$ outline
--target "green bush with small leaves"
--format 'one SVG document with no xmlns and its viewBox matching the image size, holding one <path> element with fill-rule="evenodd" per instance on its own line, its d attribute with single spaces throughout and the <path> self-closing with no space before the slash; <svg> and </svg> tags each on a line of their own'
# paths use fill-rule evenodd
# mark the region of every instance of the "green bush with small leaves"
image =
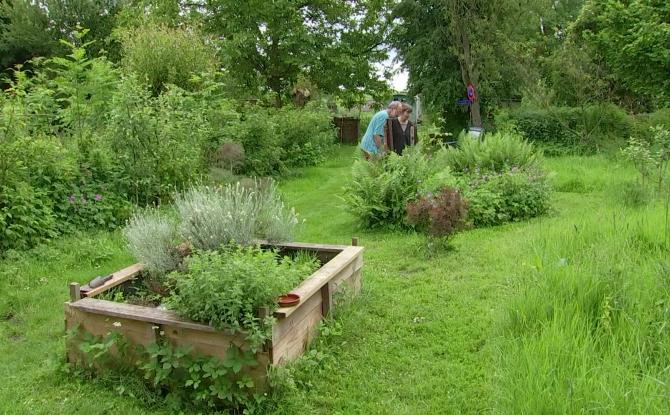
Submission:
<svg viewBox="0 0 670 415">
<path fill-rule="evenodd" d="M 243 332 L 254 351 L 259 349 L 270 336 L 273 322 L 272 311 L 276 309 L 278 297 L 294 288 L 314 270 L 306 262 L 294 263 L 289 257 L 279 258 L 274 252 L 264 251 L 257 247 L 235 247 L 214 251 L 202 251 L 190 256 L 187 260 L 187 271 L 173 274 L 175 290 L 169 301 L 170 307 L 180 314 L 191 319 L 209 324 L 218 329 L 231 329 L 237 332 Z M 261 309 L 267 309 L 266 315 L 258 315 Z"/>
<path fill-rule="evenodd" d="M 315 109 L 310 106 L 300 110 L 290 109 L 283 109 L 276 112 L 273 116 L 276 121 L 276 134 L 281 138 L 281 145 L 285 150 L 285 162 L 288 167 L 305 166 L 315 165 L 323 160 L 326 153 L 336 141 L 336 131 L 332 122 L 332 115 L 328 112 Z"/>
<path fill-rule="evenodd" d="M 514 128 L 527 139 L 541 145 L 548 154 L 581 153 L 592 153 L 608 149 L 616 148 L 621 142 L 621 138 L 630 135 L 634 127 L 634 123 L 624 110 L 612 104 L 599 104 L 580 107 L 550 107 L 546 108 L 520 107 L 499 112 L 496 117 L 496 123 L 499 127 Z"/>
<path fill-rule="evenodd" d="M 121 33 L 123 55 L 122 64 L 127 71 L 135 74 L 149 85 L 153 94 L 157 95 L 165 90 L 168 84 L 172 84 L 184 89 L 190 89 L 193 85 L 190 80 L 195 76 L 213 71 L 216 65 L 215 52 L 214 48 L 206 43 L 199 32 L 182 28 L 173 28 L 151 24 L 137 27 Z"/>
<path fill-rule="evenodd" d="M 464 186 L 463 195 L 468 202 L 468 212 L 469 220 L 475 227 L 491 226 L 513 221 L 518 221 L 538 216 L 545 213 L 549 209 L 551 190 L 546 179 L 546 175 L 537 170 L 523 170 L 515 168 L 505 172 L 474 175 L 467 177 L 467 185 Z"/>
<path fill-rule="evenodd" d="M 35 189 L 25 183 L 19 183 L 14 186 L 0 186 L 0 255 L 9 249 L 26 249 L 36 245 L 57 235 L 57 226 L 51 205 L 45 192 L 39 189 Z"/>
<path fill-rule="evenodd" d="M 248 372 L 259 365 L 253 353 L 232 344 L 227 350 L 223 359 L 198 353 L 188 346 L 177 346 L 161 341 L 147 345 L 135 345 L 125 336 L 118 331 L 113 330 L 104 336 L 94 336 L 87 332 L 79 334 L 75 331 L 68 333 L 68 339 L 79 337 L 78 346 L 83 360 L 78 362 L 80 367 L 95 374 L 97 368 L 103 367 L 111 369 L 116 373 L 127 375 L 127 379 L 141 379 L 145 386 L 149 398 L 164 402 L 170 410 L 181 412 L 196 413 L 218 411 L 231 411 L 249 413 L 262 413 L 252 411 L 266 403 L 260 387 Z"/>
</svg>

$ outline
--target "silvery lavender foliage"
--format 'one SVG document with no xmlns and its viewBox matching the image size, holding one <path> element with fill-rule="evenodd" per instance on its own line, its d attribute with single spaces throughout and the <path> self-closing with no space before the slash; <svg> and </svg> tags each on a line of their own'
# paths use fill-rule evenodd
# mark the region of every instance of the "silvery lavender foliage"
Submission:
<svg viewBox="0 0 670 415">
<path fill-rule="evenodd" d="M 208 187 L 194 188 L 177 197 L 175 204 L 181 220 L 180 227 L 180 235 L 191 243 L 194 248 L 208 250 L 216 249 L 222 245 L 234 242 L 243 245 L 248 245 L 254 239 L 255 209 L 252 194 L 238 184 L 227 186 L 219 190 Z"/>
<path fill-rule="evenodd" d="M 297 215 L 293 209 L 288 209 L 281 200 L 275 182 L 271 180 L 254 180 L 248 186 L 240 183 L 231 184 L 219 189 L 205 187 L 192 189 L 177 198 L 176 205 L 181 221 L 180 232 L 197 249 L 215 249 L 222 245 L 234 243 L 242 245 L 250 245 L 256 237 L 274 242 L 290 240 L 298 223 Z"/>
<path fill-rule="evenodd" d="M 175 224 L 156 211 L 148 211 L 134 215 L 129 221 L 123 232 L 128 247 L 138 261 L 144 264 L 147 270 L 152 273 L 165 274 L 177 268 L 181 259 L 175 248 L 178 238 Z"/>
<path fill-rule="evenodd" d="M 270 180 L 263 182 L 256 181 L 255 184 L 254 196 L 256 208 L 256 236 L 272 242 L 289 241 L 293 238 L 296 228 L 299 223 L 297 214 L 293 208 L 287 208 L 281 199 L 275 182 Z"/>
</svg>

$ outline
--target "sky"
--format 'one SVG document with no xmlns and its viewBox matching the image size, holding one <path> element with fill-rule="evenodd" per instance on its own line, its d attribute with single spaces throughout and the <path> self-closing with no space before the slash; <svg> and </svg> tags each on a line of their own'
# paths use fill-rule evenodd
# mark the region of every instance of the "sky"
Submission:
<svg viewBox="0 0 670 415">
<path fill-rule="evenodd" d="M 391 80 L 391 85 L 393 89 L 399 91 L 403 91 L 407 88 L 408 78 L 408 74 L 405 70 L 401 70 L 394 74 Z"/>
<path fill-rule="evenodd" d="M 393 74 L 392 78 L 388 80 L 392 88 L 397 91 L 402 91 L 406 90 L 408 81 L 408 72 L 401 68 L 401 63 L 396 61 L 397 54 L 395 50 L 390 49 L 388 59 L 381 63 L 377 64 L 377 72 L 379 77 L 383 78 L 384 69 L 387 69 L 391 68 Z"/>
</svg>

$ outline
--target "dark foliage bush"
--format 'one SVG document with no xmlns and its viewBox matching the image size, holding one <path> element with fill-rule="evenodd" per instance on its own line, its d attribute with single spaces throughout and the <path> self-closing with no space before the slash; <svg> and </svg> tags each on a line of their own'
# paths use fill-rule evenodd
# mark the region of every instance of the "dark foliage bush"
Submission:
<svg viewBox="0 0 670 415">
<path fill-rule="evenodd" d="M 465 227 L 468 209 L 467 202 L 462 198 L 458 189 L 448 187 L 444 187 L 438 194 L 430 193 L 415 201 L 408 203 L 406 220 L 411 225 L 417 229 L 427 233 L 430 237 L 448 237 L 458 231 Z"/>
<path fill-rule="evenodd" d="M 661 109 L 652 113 L 638 114 L 634 116 L 635 124 L 635 128 L 634 135 L 638 137 L 651 138 L 651 127 L 660 126 L 670 131 L 670 108 L 665 109 Z"/>
</svg>

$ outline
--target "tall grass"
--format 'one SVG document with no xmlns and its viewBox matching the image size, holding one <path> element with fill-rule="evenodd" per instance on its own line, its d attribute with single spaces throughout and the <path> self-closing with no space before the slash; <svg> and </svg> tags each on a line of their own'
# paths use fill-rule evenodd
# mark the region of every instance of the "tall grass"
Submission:
<svg viewBox="0 0 670 415">
<path fill-rule="evenodd" d="M 550 227 L 530 238 L 535 254 L 524 268 L 528 270 L 508 302 L 503 307 L 498 355 L 500 369 L 496 377 L 500 413 L 513 414 L 588 413 L 666 413 L 670 407 L 670 252 L 666 232 L 667 226 L 664 209 L 658 206 L 636 211 L 618 211 L 609 208 L 611 216 L 603 217 L 602 213 L 586 212 L 582 221 L 562 228 Z"/>
</svg>

